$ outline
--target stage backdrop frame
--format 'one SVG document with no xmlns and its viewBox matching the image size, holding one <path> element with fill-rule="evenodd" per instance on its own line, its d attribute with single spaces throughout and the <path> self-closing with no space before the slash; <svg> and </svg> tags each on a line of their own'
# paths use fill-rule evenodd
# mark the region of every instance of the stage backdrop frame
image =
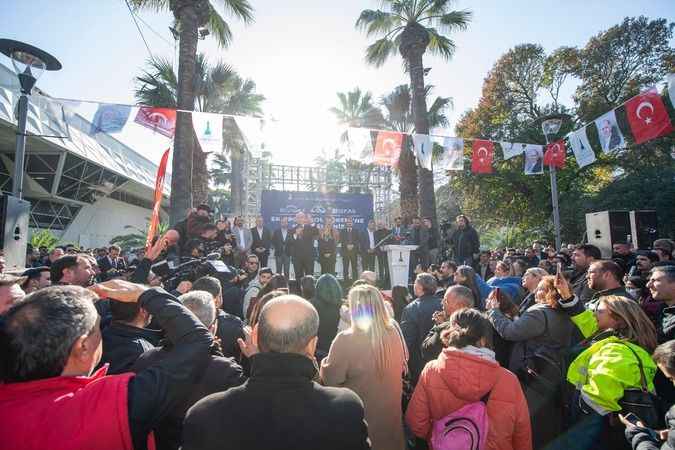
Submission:
<svg viewBox="0 0 675 450">
<path fill-rule="evenodd" d="M 295 227 L 295 215 L 301 211 L 311 215 L 316 226 L 323 226 L 325 216 L 330 215 L 335 218 L 335 227 L 343 230 L 347 218 L 352 217 L 355 229 L 365 233 L 368 222 L 373 219 L 373 194 L 339 193 L 330 193 L 299 191 L 287 191 L 263 190 L 261 197 L 261 213 L 265 226 L 273 230 L 279 228 L 280 217 L 289 217 L 289 228 Z"/>
</svg>

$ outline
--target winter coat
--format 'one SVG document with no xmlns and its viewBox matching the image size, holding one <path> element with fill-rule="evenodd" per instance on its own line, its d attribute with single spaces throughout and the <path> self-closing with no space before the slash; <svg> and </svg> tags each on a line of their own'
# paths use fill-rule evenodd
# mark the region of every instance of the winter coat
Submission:
<svg viewBox="0 0 675 450">
<path fill-rule="evenodd" d="M 102 339 L 103 353 L 98 367 L 102 367 L 105 363 L 109 363 L 108 374 L 113 375 L 129 371 L 139 356 L 155 347 L 161 339 L 161 332 L 145 328 L 141 328 L 114 321 L 106 328 L 102 332 Z"/>
<path fill-rule="evenodd" d="M 467 264 L 471 265 L 475 254 L 479 253 L 480 249 L 479 235 L 474 228 L 470 226 L 467 226 L 463 229 L 456 229 L 449 238 L 455 261 L 460 264 Z"/>
<path fill-rule="evenodd" d="M 558 353 L 560 357 L 557 362 L 562 363 L 562 350 L 568 348 L 570 344 L 574 325 L 564 313 L 544 304 L 535 304 L 522 315 L 514 320 L 509 319 L 498 309 L 493 309 L 488 312 L 488 318 L 499 335 L 506 340 L 514 342 L 508 368 L 517 375 L 525 366 L 525 356 L 534 355 L 537 351 L 545 349 L 554 354 Z"/>
<path fill-rule="evenodd" d="M 406 412 L 406 422 L 416 436 L 430 440 L 433 422 L 442 418 L 468 404 L 479 401 L 485 394 L 491 391 L 487 405 L 489 425 L 487 440 L 487 448 L 491 450 L 532 450 L 531 427 L 527 403 L 518 380 L 514 374 L 500 366 L 496 361 L 487 359 L 452 348 L 445 348 L 437 359 L 427 364 L 422 373 Z"/>
<path fill-rule="evenodd" d="M 666 424 L 669 430 L 668 437 L 665 442 L 655 440 L 654 431 L 649 429 L 634 427 L 627 427 L 625 433 L 626 437 L 631 444 L 633 450 L 675 450 L 675 405 L 672 405 L 666 415 Z"/>
<path fill-rule="evenodd" d="M 316 349 L 316 355 L 319 360 L 326 356 L 334 339 L 338 332 L 338 325 L 340 321 L 340 313 L 342 302 L 330 303 L 314 298 L 311 301 L 317 311 L 319 316 L 318 342 Z"/>
<path fill-rule="evenodd" d="M 431 295 L 425 295 L 408 304 L 404 309 L 401 318 L 401 329 L 410 355 L 409 366 L 411 373 L 412 380 L 415 381 L 424 367 L 421 352 L 422 343 L 434 324 L 432 318 L 434 312 L 442 310 L 441 298 Z"/>
<path fill-rule="evenodd" d="M 346 388 L 324 387 L 313 381 L 316 370 L 312 360 L 303 355 L 288 353 L 259 353 L 251 357 L 251 377 L 243 385 L 211 395 L 201 400 L 189 410 L 184 423 L 183 444 L 182 450 L 220 450 L 224 448 L 254 450 L 363 450 L 370 449 L 367 425 L 364 419 L 364 405 L 355 393 Z"/>
<path fill-rule="evenodd" d="M 657 368 L 649 353 L 638 345 L 627 341 L 616 336 L 611 335 L 594 342 L 573 360 L 568 369 L 567 380 L 579 390 L 584 401 L 599 414 L 604 415 L 610 412 L 616 412 L 622 409 L 618 402 L 623 398 L 625 389 L 632 388 L 640 388 L 641 378 L 638 362 L 633 352 L 637 354 L 643 364 L 648 389 L 654 393 L 653 381 Z M 592 311 L 586 310 L 580 313 L 572 315 L 572 320 L 586 339 L 599 331 L 597 321 Z M 577 297 L 568 302 L 561 302 L 562 307 L 571 310 L 581 304 Z"/>
<path fill-rule="evenodd" d="M 367 334 L 349 329 L 338 334 L 330 347 L 329 355 L 322 361 L 320 371 L 323 382 L 328 386 L 346 387 L 354 391 L 364 403 L 366 421 L 368 425 L 368 432 L 373 450 L 405 450 L 405 444 L 402 423 L 401 397 L 402 393 L 402 376 L 405 366 L 405 351 L 399 332 L 392 326 L 383 339 L 385 347 L 391 350 L 390 366 L 378 374 L 373 347 Z"/>
</svg>

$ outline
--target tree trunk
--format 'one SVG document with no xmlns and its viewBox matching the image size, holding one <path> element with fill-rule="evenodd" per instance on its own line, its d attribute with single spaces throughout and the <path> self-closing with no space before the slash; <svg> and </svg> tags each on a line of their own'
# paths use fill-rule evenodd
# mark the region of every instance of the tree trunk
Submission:
<svg viewBox="0 0 675 450">
<path fill-rule="evenodd" d="M 414 23 L 406 26 L 401 36 L 401 43 L 399 50 L 406 62 L 411 81 L 412 103 L 412 109 L 415 126 L 415 132 L 421 134 L 429 134 L 429 126 L 424 81 L 423 55 L 429 43 L 429 37 L 424 27 Z M 417 171 L 419 183 L 419 200 L 422 217 L 430 217 L 435 227 L 437 226 L 434 184 L 432 171 L 420 167 Z M 414 165 L 414 155 L 412 159 Z"/>
<path fill-rule="evenodd" d="M 183 110 L 190 111 L 194 110 L 194 81 L 198 36 L 198 28 L 206 23 L 208 16 L 208 0 L 176 0 L 173 9 L 174 16 L 178 22 L 180 31 L 178 80 L 177 93 L 177 108 Z M 185 218 L 187 209 L 192 208 L 192 198 L 191 194 L 194 133 L 190 113 L 178 112 L 174 140 L 174 152 L 172 166 L 172 174 L 170 208 L 170 226 Z"/>
<path fill-rule="evenodd" d="M 192 171 L 193 175 L 192 180 L 192 200 L 195 205 L 207 203 L 209 191 L 209 178 L 207 164 L 207 154 L 201 150 L 201 148 L 195 136 L 193 151 L 193 164 Z"/>
<path fill-rule="evenodd" d="M 410 224 L 413 217 L 418 216 L 418 201 L 417 174 L 415 164 L 415 157 L 409 146 L 413 145 L 407 134 L 404 138 L 403 146 L 399 160 L 399 180 L 400 202 L 401 216 L 405 224 Z"/>
<path fill-rule="evenodd" d="M 231 205 L 232 211 L 235 216 L 242 216 L 244 212 L 243 197 L 243 182 L 244 178 L 243 173 L 243 164 L 244 150 L 238 148 L 232 148 L 230 155 L 231 157 L 231 166 L 232 170 L 231 181 Z"/>
</svg>

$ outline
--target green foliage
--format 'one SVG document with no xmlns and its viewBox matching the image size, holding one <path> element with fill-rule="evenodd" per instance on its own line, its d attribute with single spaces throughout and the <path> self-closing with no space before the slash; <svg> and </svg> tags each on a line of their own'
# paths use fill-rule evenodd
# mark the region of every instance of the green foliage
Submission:
<svg viewBox="0 0 675 450">
<path fill-rule="evenodd" d="M 594 164 L 580 169 L 569 155 L 565 168 L 558 171 L 558 187 L 563 241 L 580 242 L 585 231 L 585 213 L 608 209 L 656 209 L 659 215 L 660 235 L 671 236 L 675 233 L 672 206 L 675 202 L 673 185 L 675 166 L 669 152 L 675 141 L 671 135 L 636 146 L 630 139 L 630 128 L 623 108 L 617 109 L 617 121 L 628 143 L 626 151 L 608 155 L 600 151 L 597 131 L 592 121 L 600 115 L 616 107 L 648 85 L 661 79 L 674 68 L 675 52 L 669 45 L 674 25 L 662 19 L 651 21 L 641 17 L 625 19 L 622 23 L 592 38 L 584 48 L 561 47 L 548 55 L 539 44 L 525 44 L 514 47 L 497 61 L 485 80 L 478 105 L 465 113 L 456 126 L 456 135 L 470 137 L 478 136 L 495 141 L 545 143 L 540 127 L 540 118 L 553 112 L 570 114 L 570 120 L 564 122 L 558 138 L 587 123 L 587 135 L 598 159 Z M 500 148 L 496 143 L 493 175 L 478 175 L 470 173 L 471 144 L 467 148 L 465 171 L 452 173 L 449 188 L 463 212 L 486 230 L 494 230 L 495 236 L 512 236 L 503 230 L 518 228 L 517 237 L 532 229 L 537 238 L 552 238 L 550 183 L 548 175 L 524 176 L 522 156 L 504 162 Z M 562 85 L 573 79 L 579 83 L 572 106 L 567 106 L 559 100 Z"/>
<path fill-rule="evenodd" d="M 133 230 L 133 232 L 127 234 L 115 236 L 110 240 L 110 244 L 119 245 L 123 250 L 127 250 L 144 247 L 146 242 L 147 234 L 147 229 L 149 225 L 149 221 L 144 231 L 131 225 L 127 225 L 123 228 Z M 160 236 L 167 232 L 169 228 L 167 223 L 160 222 L 157 228 L 156 236 Z"/>
<path fill-rule="evenodd" d="M 44 229 L 33 233 L 30 239 L 30 243 L 32 247 L 36 249 L 40 247 L 47 247 L 49 251 L 55 247 L 59 239 L 49 230 Z"/>
</svg>

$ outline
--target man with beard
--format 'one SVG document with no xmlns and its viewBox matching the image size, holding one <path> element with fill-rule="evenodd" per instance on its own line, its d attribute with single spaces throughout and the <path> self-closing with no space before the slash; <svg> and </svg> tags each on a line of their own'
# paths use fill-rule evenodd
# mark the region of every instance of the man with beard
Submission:
<svg viewBox="0 0 675 450">
<path fill-rule="evenodd" d="M 576 246 L 572 254 L 572 262 L 574 270 L 570 279 L 570 283 L 575 294 L 582 303 L 586 304 L 593 296 L 595 292 L 590 286 L 588 280 L 588 270 L 591 264 L 597 260 L 601 260 L 601 253 L 598 247 L 588 244 Z"/>
<path fill-rule="evenodd" d="M 465 215 L 461 214 L 456 218 L 457 228 L 450 237 L 450 242 L 453 252 L 455 261 L 459 264 L 473 265 L 474 258 L 479 254 L 480 248 L 480 243 L 478 233 L 471 225 L 468 218 Z"/>
<path fill-rule="evenodd" d="M 587 272 L 588 286 L 595 292 L 585 307 L 590 310 L 595 311 L 602 298 L 609 295 L 629 298 L 634 300 L 631 295 L 627 292 L 622 282 L 624 274 L 623 270 L 617 262 L 606 260 L 601 260 L 591 264 Z"/>
<path fill-rule="evenodd" d="M 675 338 L 675 265 L 665 263 L 661 263 L 653 268 L 647 286 L 654 300 L 663 302 L 657 314 L 656 328 L 658 343 L 662 344 Z M 657 371 L 654 381 L 657 394 L 664 404 L 673 404 L 675 401 L 675 388 L 670 380 L 665 377 L 661 371 Z"/>
<path fill-rule="evenodd" d="M 74 285 L 84 287 L 88 287 L 94 284 L 96 273 L 90 257 L 81 253 L 76 255 L 65 255 L 53 262 L 50 268 L 51 283 L 55 285 Z"/>
<path fill-rule="evenodd" d="M 636 268 L 640 277 L 645 280 L 648 280 L 655 263 L 659 262 L 659 256 L 654 252 L 645 250 L 641 250 L 636 253 L 636 257 L 635 262 Z"/>
</svg>

